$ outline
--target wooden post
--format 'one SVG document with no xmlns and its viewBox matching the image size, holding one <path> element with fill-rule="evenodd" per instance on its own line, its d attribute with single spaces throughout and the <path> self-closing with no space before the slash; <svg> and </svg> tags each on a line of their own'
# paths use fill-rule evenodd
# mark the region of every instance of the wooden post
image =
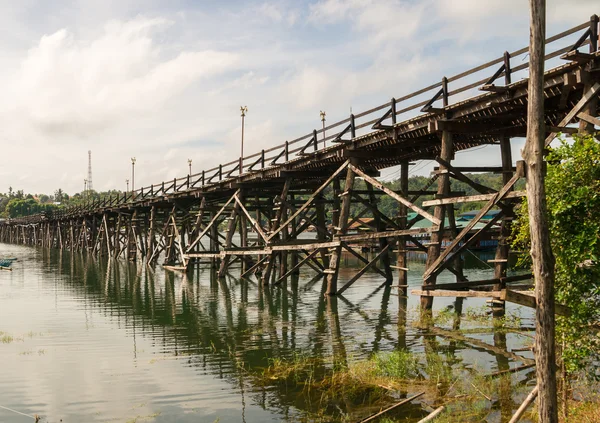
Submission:
<svg viewBox="0 0 600 423">
<path fill-rule="evenodd" d="M 558 415 L 556 381 L 554 286 L 554 258 L 551 248 L 547 215 L 547 206 L 544 179 L 543 153 L 545 146 L 544 104 L 543 82 L 545 45 L 546 7 L 546 0 L 530 0 L 530 51 L 528 93 L 527 139 L 523 153 L 526 164 L 526 173 L 529 220 L 531 237 L 531 252 L 537 305 L 536 310 L 536 330 L 535 349 L 537 384 L 539 391 L 538 411 L 541 423 L 558 423 Z"/>
<path fill-rule="evenodd" d="M 506 277 L 508 267 L 509 247 L 509 238 L 511 234 L 511 216 L 503 216 L 501 226 L 495 257 L 494 278 L 500 279 Z M 500 144 L 502 164 L 503 171 L 502 176 L 503 185 L 507 184 L 513 176 L 512 167 L 512 159 L 510 138 L 505 136 L 501 139 Z M 498 291 L 504 289 L 507 285 L 503 282 L 494 285 L 494 290 Z M 504 304 L 502 304 L 499 311 L 494 313 L 500 316 L 504 315 Z"/>
<path fill-rule="evenodd" d="M 235 201 L 233 210 L 231 213 L 226 234 L 225 248 L 230 248 L 232 243 L 232 239 L 235 232 L 237 218 L 239 214 L 240 205 Z M 222 258 L 218 274 L 218 278 L 224 277 L 227 270 L 228 265 L 230 256 L 227 255 Z"/>
<path fill-rule="evenodd" d="M 292 250 L 294 251 L 291 251 L 291 268 L 294 269 L 298 264 L 298 253 L 296 250 Z M 297 221 L 295 218 L 291 223 L 291 232 L 296 235 L 297 227 Z M 293 204 L 295 199 L 294 195 L 290 193 L 289 200 L 290 201 L 292 205 Z M 296 268 L 292 273 L 292 275 L 298 275 L 299 273 L 299 268 Z M 286 219 L 287 221 L 287 217 L 286 215 Z"/>
<path fill-rule="evenodd" d="M 408 272 L 403 269 L 408 269 L 407 262 L 407 236 L 399 236 L 397 242 L 397 264 L 399 274 L 398 275 L 399 294 L 405 295 L 407 291 L 405 287 L 408 283 Z M 406 161 L 401 164 L 400 184 L 400 188 L 403 197 L 408 198 L 408 188 L 409 163 Z M 403 230 L 407 229 L 407 219 L 408 207 L 399 202 L 398 221 L 399 230 Z"/>
<path fill-rule="evenodd" d="M 378 239 L 378 251 L 384 251 L 380 259 L 381 266 L 383 267 L 386 275 L 386 283 L 391 286 L 393 278 L 389 253 L 389 249 L 385 249 L 388 245 L 388 239 L 384 237 Z M 385 231 L 386 226 L 379 214 L 374 210 L 379 210 L 377 206 L 378 202 L 378 197 L 374 195 L 374 190 L 372 184 L 366 184 L 369 197 L 369 201 L 374 208 L 372 213 L 377 233 L 378 232 Z"/>
<path fill-rule="evenodd" d="M 443 204 L 435 207 L 434 213 L 434 217 L 441 221 L 438 231 L 432 232 L 427 253 L 426 268 L 429 269 L 440 255 L 441 249 L 441 244 L 445 227 L 446 208 Z M 453 147 L 452 134 L 448 131 L 442 131 L 441 150 L 440 157 L 447 162 L 451 161 L 453 157 Z M 450 191 L 449 177 L 447 173 L 442 173 L 438 179 L 438 191 L 437 189 L 438 198 L 444 198 L 448 196 Z M 433 303 L 433 297 L 427 297 L 425 296 L 421 298 L 421 307 L 426 310 L 431 310 Z M 436 276 L 432 276 L 424 281 L 424 285 L 436 284 Z M 445 166 L 440 165 L 440 170 L 444 170 Z"/>
<path fill-rule="evenodd" d="M 239 213 L 239 224 L 240 246 L 242 248 L 248 247 L 247 221 L 247 218 L 244 213 Z M 241 256 L 241 270 L 242 274 L 246 270 L 248 261 L 248 256 Z M 238 194 L 238 199 L 244 204 L 245 198 L 243 191 L 241 188 Z"/>
<path fill-rule="evenodd" d="M 355 177 L 354 170 L 349 166 L 347 171 L 344 189 L 345 192 L 339 195 L 343 195 L 342 202 L 338 219 L 338 221 L 333 223 L 338 229 L 334 229 L 334 240 L 338 237 L 346 233 L 351 202 L 351 191 L 353 188 Z M 329 272 L 327 275 L 327 295 L 335 295 L 337 292 L 338 269 L 341 256 L 341 246 L 335 247 L 330 250 L 332 252 L 329 264 Z"/>
<path fill-rule="evenodd" d="M 317 241 L 320 243 L 325 242 L 326 239 L 325 234 L 327 232 L 325 211 L 325 207 L 324 203 L 325 197 L 321 192 L 315 200 L 316 216 L 316 221 L 317 225 L 321 230 L 317 230 Z M 323 265 L 325 268 L 329 267 L 329 259 L 328 252 L 326 248 L 320 248 L 320 254 Z"/>
<path fill-rule="evenodd" d="M 590 53 L 595 53 L 598 45 L 598 27 L 599 19 L 597 15 L 592 15 L 590 19 L 590 45 L 589 49 Z M 593 96 L 586 107 L 582 111 L 592 116 L 596 116 L 596 112 L 598 105 L 598 96 Z M 594 125 L 581 119 L 579 122 L 579 132 L 582 134 L 590 134 L 594 133 Z M 587 77 L 584 86 L 584 93 L 589 91 L 592 87 L 594 82 L 586 72 L 582 70 L 582 74 Z"/>
</svg>

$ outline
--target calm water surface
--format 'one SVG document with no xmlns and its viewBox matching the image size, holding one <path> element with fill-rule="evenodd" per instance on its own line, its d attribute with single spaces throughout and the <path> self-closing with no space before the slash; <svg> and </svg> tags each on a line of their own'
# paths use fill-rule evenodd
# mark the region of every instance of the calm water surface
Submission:
<svg viewBox="0 0 600 423">
<path fill-rule="evenodd" d="M 0 355 L 2 374 L 0 381 L 0 405 L 31 415 L 38 413 L 47 422 L 215 422 L 312 421 L 316 409 L 302 396 L 279 387 L 257 383 L 257 376 L 272 358 L 289 358 L 298 353 L 321 359 L 325 362 L 361 360 L 374 352 L 405 348 L 422 353 L 428 344 L 450 358 L 449 363 L 492 370 L 521 363 L 442 336 L 427 336 L 413 324 L 419 298 L 398 296 L 395 288 L 381 287 L 381 276 L 368 272 L 338 299 L 324 301 L 322 280 L 307 270 L 280 287 L 260 287 L 255 278 L 238 280 L 239 270 L 219 281 L 208 265 L 194 270 L 185 276 L 120 261 L 98 260 L 86 255 L 12 245 L 0 244 L 0 257 L 17 257 L 13 272 L 0 271 Z M 489 278 L 493 272 L 480 260 L 467 257 L 469 279 Z M 409 282 L 415 288 L 420 285 L 425 262 L 417 259 L 410 263 Z M 524 335 L 509 333 L 501 340 L 509 347 L 518 347 L 532 341 Z M 31 418 L 0 409 L 0 422 L 32 422 Z M 454 298 L 435 298 L 435 309 L 456 307 Z M 489 332 L 469 336 L 493 345 L 499 339 Z M 348 258 L 339 280 L 348 280 L 356 271 Z M 524 325 L 532 325 L 531 314 L 509 307 L 509 312 L 520 314 Z M 462 310 L 486 305 L 482 299 L 467 299 Z M 407 410 L 417 418 L 423 413 L 418 403 Z M 442 274 L 438 281 L 454 281 L 452 274 Z"/>
</svg>

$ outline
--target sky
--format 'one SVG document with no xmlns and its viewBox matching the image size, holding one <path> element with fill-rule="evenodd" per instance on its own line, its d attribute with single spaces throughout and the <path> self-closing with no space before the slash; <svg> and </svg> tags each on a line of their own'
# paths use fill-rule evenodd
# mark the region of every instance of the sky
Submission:
<svg viewBox="0 0 600 423">
<path fill-rule="evenodd" d="M 326 110 L 328 123 L 385 102 L 502 55 L 504 51 L 528 45 L 528 0 L 343 0 L 293 1 L 91 0 L 15 1 L 0 0 L 0 143 L 4 158 L 0 166 L 0 192 L 19 189 L 33 193 L 52 193 L 59 188 L 70 194 L 81 191 L 87 174 L 88 150 L 92 151 L 93 182 L 95 190 L 124 189 L 131 174 L 131 157 L 136 157 L 136 188 L 186 175 L 191 158 L 193 173 L 239 158 L 241 125 L 240 106 L 248 105 L 245 130 L 246 155 L 291 140 L 320 127 L 319 110 Z M 551 35 L 586 21 L 600 9 L 596 0 L 547 0 L 547 34 Z M 491 156 L 485 150 L 472 153 L 488 165 Z M 393 168 L 385 174 L 392 178 Z"/>
</svg>

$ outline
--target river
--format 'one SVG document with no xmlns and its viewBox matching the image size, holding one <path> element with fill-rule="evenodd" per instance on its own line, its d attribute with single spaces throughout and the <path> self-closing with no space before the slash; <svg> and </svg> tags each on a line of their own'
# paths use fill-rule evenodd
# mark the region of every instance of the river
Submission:
<svg viewBox="0 0 600 423">
<path fill-rule="evenodd" d="M 404 348 L 422 353 L 427 337 L 413 323 L 417 316 L 418 296 L 399 297 L 396 288 L 382 287 L 380 275 L 368 272 L 339 298 L 325 301 L 321 279 L 314 280 L 314 272 L 308 269 L 279 287 L 261 287 L 255 277 L 244 281 L 230 275 L 219 281 L 208 265 L 193 269 L 187 276 L 121 261 L 95 259 L 89 255 L 13 245 L 0 244 L 0 257 L 16 257 L 12 272 L 0 271 L 0 355 L 2 374 L 0 381 L 0 405 L 30 416 L 40 414 L 43 422 L 218 422 L 314 421 L 315 406 L 300 396 L 275 385 L 257 384 L 249 373 L 259 374 L 272 358 L 289 358 L 299 353 L 324 359 L 362 360 L 375 352 Z M 453 363 L 490 370 L 522 364 L 469 344 L 437 336 L 435 346 L 444 354 L 451 352 Z M 467 256 L 466 275 L 471 279 L 491 278 L 492 270 L 482 260 Z M 425 261 L 417 259 L 410 261 L 409 286 L 416 288 L 420 285 Z M 0 407 L 0 422 L 32 422 L 32 418 Z M 503 341 L 508 349 L 525 345 L 531 339 L 519 333 L 507 333 Z M 508 312 L 520 317 L 521 326 L 533 327 L 532 313 L 509 305 Z M 455 298 L 435 298 L 436 310 L 456 308 Z M 484 299 L 466 299 L 462 310 L 483 308 Z M 349 279 L 356 270 L 348 257 L 339 280 Z M 493 346 L 497 340 L 490 331 L 472 336 Z M 437 281 L 454 281 L 453 275 L 442 273 Z M 411 410 L 418 416 L 420 407 L 417 403 Z M 321 421 L 336 421 L 335 413 Z"/>
</svg>

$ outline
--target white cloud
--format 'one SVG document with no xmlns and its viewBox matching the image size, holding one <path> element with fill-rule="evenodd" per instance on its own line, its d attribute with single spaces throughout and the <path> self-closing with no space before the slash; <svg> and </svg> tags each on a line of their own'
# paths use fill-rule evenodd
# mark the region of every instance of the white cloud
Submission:
<svg viewBox="0 0 600 423">
<path fill-rule="evenodd" d="M 60 186 L 69 193 L 81 190 L 87 169 L 87 149 L 93 150 L 95 189 L 119 188 L 130 175 L 129 157 L 137 156 L 136 187 L 187 174 L 187 158 L 192 158 L 195 172 L 238 158 L 240 128 L 239 105 L 248 105 L 250 111 L 246 121 L 246 153 L 252 153 L 300 136 L 320 126 L 319 110 L 326 110 L 328 123 L 347 117 L 350 107 L 357 112 L 405 94 L 500 55 L 503 51 L 522 47 L 527 44 L 528 16 L 526 0 L 421 0 L 319 0 L 310 4 L 275 0 L 240 7 L 195 5 L 176 6 L 155 0 L 59 1 L 36 16 L 31 5 L 0 5 L 0 23 L 9 38 L 1 39 L 0 76 L 4 96 L 0 99 L 0 144 L 15 158 L 2 166 L 4 184 L 33 192 L 51 192 Z M 594 1 L 548 0 L 549 35 L 588 19 L 597 7 Z"/>
<path fill-rule="evenodd" d="M 122 120 L 132 119 L 132 114 L 144 113 L 159 108 L 167 101 L 198 80 L 230 69 L 236 62 L 236 54 L 212 51 L 184 51 L 171 58 L 164 58 L 160 48 L 152 37 L 170 23 L 161 19 L 138 18 L 127 22 L 110 22 L 100 37 L 89 42 L 79 41 L 74 34 L 65 29 L 43 36 L 38 45 L 29 51 L 14 85 L 13 95 L 16 102 L 16 111 L 29 118 L 31 124 L 45 134 L 57 137 L 66 136 L 91 136 L 94 132 L 109 129 Z"/>
</svg>

